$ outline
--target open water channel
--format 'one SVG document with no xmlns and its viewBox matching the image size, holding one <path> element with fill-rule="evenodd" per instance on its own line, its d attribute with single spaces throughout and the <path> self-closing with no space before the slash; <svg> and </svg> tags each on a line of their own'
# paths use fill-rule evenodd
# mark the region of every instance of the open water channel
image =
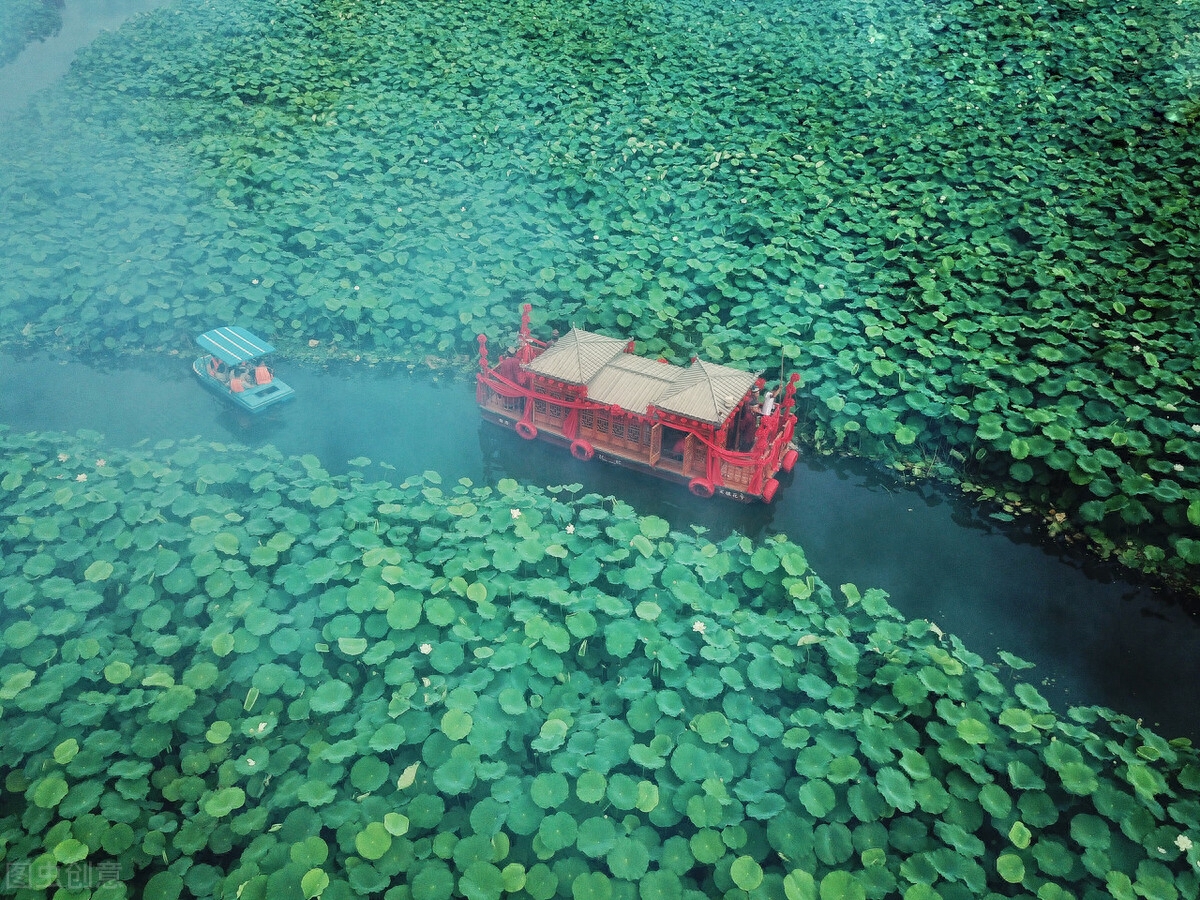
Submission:
<svg viewBox="0 0 1200 900">
<path fill-rule="evenodd" d="M 828 583 L 884 588 L 906 617 L 928 619 L 989 659 L 1002 648 L 1038 664 L 1029 676 L 1060 710 L 1072 704 L 1101 704 L 1144 720 L 1164 735 L 1200 738 L 1200 624 L 1168 596 L 1124 580 L 1118 570 L 1056 544 L 1044 544 L 1029 528 L 998 523 L 967 502 L 929 489 L 904 488 L 868 465 L 838 460 L 804 459 L 774 506 L 744 506 L 694 499 L 683 489 L 598 465 L 577 462 L 568 455 L 479 423 L 470 382 L 365 368 L 305 368 L 283 364 L 281 375 L 298 390 L 298 401 L 248 426 L 194 382 L 187 359 L 173 358 L 107 370 L 72 359 L 0 353 L 0 426 L 37 431 L 96 430 L 117 446 L 191 437 L 259 446 L 270 443 L 289 454 L 313 453 L 332 472 L 346 471 L 350 459 L 369 457 L 368 478 L 402 478 L 433 468 L 449 481 L 464 477 L 481 484 L 509 476 L 544 485 L 571 483 L 630 502 L 640 513 L 664 516 L 678 529 L 702 524 L 714 538 L 735 531 L 758 538 L 781 532 L 802 546 L 816 573 Z M 66 0 L 60 34 L 29 46 L 15 62 L 0 69 L 0 119 L 65 73 L 77 49 L 131 16 L 162 5 L 165 0 Z"/>
<path fill-rule="evenodd" d="M 907 618 L 927 618 L 990 660 L 1003 648 L 1038 665 L 1026 674 L 1060 710 L 1076 704 L 1100 704 L 1141 719 L 1167 737 L 1187 736 L 1200 741 L 1200 709 L 1195 702 L 1200 676 L 1200 624 L 1167 595 L 1123 580 L 1120 571 L 1060 545 L 1043 543 L 1029 528 L 997 522 L 967 500 L 927 488 L 905 487 L 868 465 L 842 460 L 804 458 L 772 506 L 697 500 L 683 488 L 600 464 L 579 462 L 562 451 L 480 422 L 471 381 L 358 366 L 302 367 L 281 360 L 279 375 L 297 389 L 298 399 L 256 420 L 235 413 L 194 379 L 188 358 L 176 357 L 107 368 L 45 355 L 23 358 L 0 353 L 0 423 L 16 430 L 101 432 L 116 446 L 194 437 L 253 446 L 272 444 L 287 454 L 313 453 L 331 473 L 346 472 L 352 459 L 370 458 L 364 477 L 397 480 L 432 469 L 449 482 L 465 477 L 480 485 L 506 476 L 545 486 L 570 483 L 629 502 L 639 513 L 663 516 L 678 530 L 701 524 L 715 539 L 734 531 L 758 538 L 780 532 L 802 546 L 815 573 L 834 588 L 846 582 L 884 589 Z"/>
</svg>

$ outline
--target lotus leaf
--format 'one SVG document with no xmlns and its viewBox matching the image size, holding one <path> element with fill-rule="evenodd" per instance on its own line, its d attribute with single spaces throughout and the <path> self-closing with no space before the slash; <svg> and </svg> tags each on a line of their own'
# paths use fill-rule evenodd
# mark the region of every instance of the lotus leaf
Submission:
<svg viewBox="0 0 1200 900">
<path fill-rule="evenodd" d="M 59 864 L 69 864 L 81 861 L 89 854 L 87 845 L 74 838 L 68 838 L 55 845 L 52 852 L 55 859 Z"/>
<path fill-rule="evenodd" d="M 820 900 L 865 900 L 867 894 L 864 886 L 853 873 L 842 870 L 835 870 L 830 872 L 821 879 L 819 891 Z"/>
<path fill-rule="evenodd" d="M 143 892 L 144 900 L 177 900 L 181 895 L 184 884 L 183 879 L 176 873 L 167 871 L 155 873 L 148 881 Z"/>
<path fill-rule="evenodd" d="M 990 731 L 985 724 L 974 718 L 964 718 L 955 725 L 959 737 L 968 743 L 975 744 L 985 744 L 991 739 Z"/>
<path fill-rule="evenodd" d="M 747 668 L 747 675 L 751 683 L 756 687 L 762 690 L 777 690 L 783 683 L 782 675 L 776 662 L 771 657 L 759 657 L 752 660 Z"/>
<path fill-rule="evenodd" d="M 300 886 L 305 900 L 313 900 L 320 897 L 330 884 L 329 875 L 319 868 L 311 868 L 301 877 Z"/>
<path fill-rule="evenodd" d="M 697 828 L 711 828 L 721 825 L 724 819 L 724 811 L 722 803 L 718 798 L 708 794 L 691 796 L 686 803 L 686 815 Z"/>
<path fill-rule="evenodd" d="M 646 874 L 650 861 L 649 852 L 641 842 L 629 837 L 620 836 L 615 840 L 613 848 L 605 855 L 607 865 L 614 876 L 632 881 L 636 881 Z"/>
<path fill-rule="evenodd" d="M 99 582 L 104 581 L 111 577 L 115 570 L 111 562 L 104 560 L 96 560 L 88 566 L 84 573 L 84 577 L 90 582 Z"/>
<path fill-rule="evenodd" d="M 319 780 L 308 780 L 297 789 L 297 798 L 302 802 L 312 807 L 322 806 L 333 802 L 337 794 L 328 784 Z"/>
<path fill-rule="evenodd" d="M 818 819 L 823 818 L 831 812 L 836 804 L 836 794 L 827 782 L 819 779 L 813 779 L 807 781 L 801 786 L 798 797 L 801 803 L 811 816 Z"/>
<path fill-rule="evenodd" d="M 245 804 L 246 796 L 241 788 L 234 786 L 216 790 L 207 796 L 202 804 L 203 811 L 214 818 L 220 818 L 241 807 Z"/>
<path fill-rule="evenodd" d="M 219 634 L 213 638 L 211 646 L 214 654 L 219 657 L 223 658 L 233 651 L 236 645 L 235 637 L 231 634 L 226 633 L 224 634 Z"/>
<path fill-rule="evenodd" d="M 370 822 L 363 830 L 359 831 L 355 838 L 355 849 L 363 858 L 372 861 L 380 859 L 391 847 L 394 838 L 381 822 Z"/>
<path fill-rule="evenodd" d="M 885 800 L 902 812 L 911 812 L 915 807 L 916 803 L 911 782 L 900 770 L 890 767 L 885 767 L 876 772 L 876 785 Z"/>
<path fill-rule="evenodd" d="M 466 756 L 452 756 L 434 770 L 433 779 L 436 786 L 444 793 L 450 795 L 464 794 L 471 788 L 476 779 L 476 762 Z"/>
<path fill-rule="evenodd" d="M 541 773 L 533 778 L 531 785 L 530 794 L 535 803 L 543 809 L 550 809 L 561 805 L 567 798 L 569 791 L 569 786 L 566 778 L 561 773 L 554 772 L 550 773 Z"/>
<path fill-rule="evenodd" d="M 356 761 L 350 771 L 350 782 L 357 790 L 367 792 L 378 790 L 388 780 L 389 770 L 387 763 L 375 756 L 366 756 Z"/>
<path fill-rule="evenodd" d="M 346 683 L 336 679 L 332 679 L 321 684 L 314 690 L 309 702 L 312 710 L 317 713 L 326 714 L 340 711 L 348 704 L 353 694 L 352 688 Z"/>
<path fill-rule="evenodd" d="M 733 862 L 730 869 L 730 876 L 736 886 L 741 889 L 748 892 L 756 889 L 763 883 L 763 869 L 753 857 L 743 855 L 736 858 Z"/>
<path fill-rule="evenodd" d="M 718 744 L 730 737 L 730 725 L 728 720 L 721 712 L 711 711 L 702 714 L 693 719 L 690 727 L 696 731 L 705 742 L 712 744 Z"/>
<path fill-rule="evenodd" d="M 1018 884 L 1022 882 L 1025 876 L 1025 867 L 1021 858 L 1015 854 L 1005 853 L 997 857 L 996 864 L 996 869 L 999 875 L 1007 882 L 1014 884 Z"/>
<path fill-rule="evenodd" d="M 68 786 L 66 782 L 60 775 L 52 773 L 35 782 L 30 797 L 37 806 L 46 809 L 51 809 L 58 805 L 66 796 L 68 792 Z"/>
<path fill-rule="evenodd" d="M 410 825 L 409 819 L 405 816 L 398 813 L 391 812 L 385 814 L 383 822 L 385 827 L 391 835 L 399 837 L 402 836 L 408 832 Z"/>
</svg>

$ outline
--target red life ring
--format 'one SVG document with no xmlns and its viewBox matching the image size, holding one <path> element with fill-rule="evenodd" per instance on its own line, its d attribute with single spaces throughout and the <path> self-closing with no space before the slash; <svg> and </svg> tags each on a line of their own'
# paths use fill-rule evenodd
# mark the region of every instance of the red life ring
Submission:
<svg viewBox="0 0 1200 900">
<path fill-rule="evenodd" d="M 570 453 L 577 459 L 583 461 L 590 460 L 594 454 L 594 447 L 588 442 L 581 439 L 576 439 L 570 446 Z"/>
<path fill-rule="evenodd" d="M 689 483 L 688 488 L 691 493 L 696 496 L 705 499 L 711 498 L 715 490 L 713 483 L 703 478 L 698 477 L 692 479 Z"/>
<path fill-rule="evenodd" d="M 792 472 L 799 457 L 798 451 L 794 449 L 789 449 L 785 453 L 781 462 L 781 467 L 783 471 L 788 473 Z"/>
<path fill-rule="evenodd" d="M 761 496 L 764 503 L 771 503 L 775 496 L 780 486 L 779 482 L 775 478 L 770 478 L 765 482 Z"/>
<path fill-rule="evenodd" d="M 521 420 L 516 423 L 515 428 L 518 435 L 527 440 L 532 440 L 536 438 L 538 433 L 536 427 L 526 420 Z"/>
</svg>

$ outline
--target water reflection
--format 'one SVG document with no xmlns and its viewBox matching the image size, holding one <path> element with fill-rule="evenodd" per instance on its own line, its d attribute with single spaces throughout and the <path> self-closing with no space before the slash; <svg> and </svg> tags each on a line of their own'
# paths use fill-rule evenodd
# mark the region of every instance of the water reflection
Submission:
<svg viewBox="0 0 1200 900">
<path fill-rule="evenodd" d="M 114 30 L 130 17 L 165 5 L 169 0 L 66 0 L 62 5 L 62 26 L 54 36 L 29 44 L 13 62 L 0 68 L 0 117 L 22 109 L 34 94 L 54 83 L 67 72 L 77 51 L 88 44 L 102 32 Z"/>
<path fill-rule="evenodd" d="M 1034 530 L 989 519 L 985 508 L 925 487 L 904 487 L 873 466 L 849 460 L 804 459 L 772 507 L 699 500 L 682 487 L 602 464 L 582 462 L 559 450 L 480 423 L 470 383 L 384 368 L 348 367 L 308 368 L 280 363 L 299 398 L 259 419 L 243 419 L 194 381 L 185 359 L 145 361 L 112 368 L 38 355 L 26 360 L 0 353 L 0 421 L 19 430 L 98 430 L 117 446 L 194 436 L 260 447 L 270 443 L 286 454 L 314 454 L 330 472 L 346 472 L 349 461 L 363 456 L 373 462 L 361 470 L 368 479 L 395 479 L 433 468 L 449 483 L 465 477 L 478 484 L 509 476 L 542 486 L 578 483 L 586 490 L 620 497 L 642 513 L 663 516 L 679 529 L 702 527 L 716 540 L 734 531 L 759 538 L 780 532 L 802 545 L 815 572 L 835 589 L 842 583 L 884 588 L 907 617 L 929 619 L 988 659 L 1004 648 L 1039 665 L 1029 676 L 1060 709 L 1072 703 L 1098 703 L 1146 720 L 1167 736 L 1187 735 L 1200 740 L 1200 711 L 1194 703 L 1194 685 L 1200 681 L 1200 628 L 1183 606 L 1153 590 L 1124 581 L 1117 570 L 1058 543 L 1045 544 Z"/>
</svg>

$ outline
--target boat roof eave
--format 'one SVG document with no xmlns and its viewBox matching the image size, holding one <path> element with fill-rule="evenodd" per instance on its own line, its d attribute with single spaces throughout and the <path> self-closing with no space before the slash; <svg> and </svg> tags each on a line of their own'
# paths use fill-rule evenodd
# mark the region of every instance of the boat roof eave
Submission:
<svg viewBox="0 0 1200 900">
<path fill-rule="evenodd" d="M 239 326 L 223 326 L 204 333 L 196 338 L 197 345 L 220 360 L 227 365 L 234 365 L 264 356 L 276 351 L 270 343 Z"/>
</svg>

